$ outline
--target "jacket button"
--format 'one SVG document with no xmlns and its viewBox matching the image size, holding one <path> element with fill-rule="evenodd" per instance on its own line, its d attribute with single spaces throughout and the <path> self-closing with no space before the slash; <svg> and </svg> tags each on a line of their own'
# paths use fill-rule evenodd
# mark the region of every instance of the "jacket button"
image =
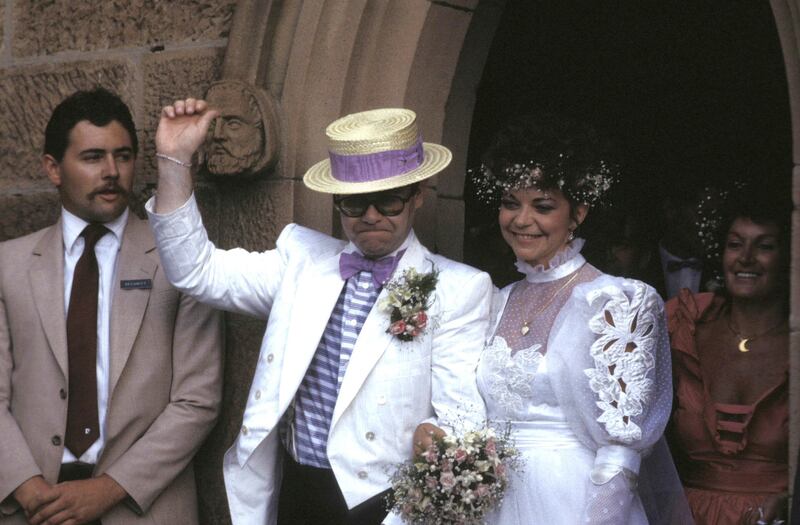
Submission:
<svg viewBox="0 0 800 525">
<path fill-rule="evenodd" d="M 359 479 L 366 479 L 368 475 L 367 472 L 363 471 L 359 471 L 357 475 Z"/>
<path fill-rule="evenodd" d="M 54 446 L 60 446 L 62 442 L 61 437 L 57 435 L 56 435 L 52 437 L 51 442 Z"/>
<path fill-rule="evenodd" d="M 367 440 L 371 441 L 375 439 L 375 434 L 372 432 L 370 431 L 366 433 L 365 436 Z"/>
<path fill-rule="evenodd" d="M 62 400 L 67 398 L 67 394 L 65 389 L 61 388 L 59 392 L 59 395 Z"/>
<path fill-rule="evenodd" d="M 241 429 L 242 434 L 246 436 L 248 435 L 249 431 L 249 429 L 245 426 L 243 425 Z"/>
<path fill-rule="evenodd" d="M 259 390 L 257 390 L 254 396 L 256 400 L 259 400 L 261 397 L 261 391 Z"/>
<path fill-rule="evenodd" d="M 271 353 L 267 355 L 267 362 L 270 363 L 274 360 L 274 355 Z"/>
</svg>

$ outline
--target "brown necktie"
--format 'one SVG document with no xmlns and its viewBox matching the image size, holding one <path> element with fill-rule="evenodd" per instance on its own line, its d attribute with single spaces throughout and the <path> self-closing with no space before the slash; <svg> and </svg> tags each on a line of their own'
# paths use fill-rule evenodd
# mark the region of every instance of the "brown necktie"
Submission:
<svg viewBox="0 0 800 525">
<path fill-rule="evenodd" d="M 99 281 L 98 264 L 94 249 L 96 244 L 110 230 L 99 224 L 89 224 L 81 234 L 85 240 L 84 250 L 75 267 L 67 316 L 67 333 L 69 376 L 69 394 L 65 446 L 78 458 L 99 438 L 99 428 L 97 402 L 96 356 L 97 352 L 97 316 Z"/>
</svg>

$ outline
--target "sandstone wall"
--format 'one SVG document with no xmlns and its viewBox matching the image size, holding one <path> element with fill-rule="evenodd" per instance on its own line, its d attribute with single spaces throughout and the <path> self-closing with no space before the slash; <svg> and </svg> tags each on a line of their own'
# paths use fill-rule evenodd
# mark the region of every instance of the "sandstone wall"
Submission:
<svg viewBox="0 0 800 525">
<path fill-rule="evenodd" d="M 0 203 L 0 240 L 21 236 L 53 222 L 58 214 L 57 195 L 40 169 L 44 127 L 54 106 L 74 90 L 101 85 L 119 93 L 131 108 L 137 127 L 141 149 L 138 164 L 137 200 L 141 201 L 151 190 L 156 180 L 152 141 L 158 112 L 162 105 L 186 94 L 202 95 L 210 82 L 218 78 L 236 4 L 236 0 L 202 1 L 115 0 L 90 2 L 19 0 L 3 0 L 0 4 Z M 204 203 L 216 198 L 214 192 L 203 189 L 200 194 Z"/>
<path fill-rule="evenodd" d="M 219 78 L 237 0 L 216 0 L 212 2 L 196 0 L 98 0 L 78 2 L 67 0 L 0 0 L 0 241 L 30 233 L 54 222 L 59 214 L 59 196 L 42 172 L 40 165 L 44 128 L 55 105 L 71 92 L 100 85 L 117 92 L 131 108 L 137 128 L 140 147 L 137 169 L 135 209 L 141 214 L 141 205 L 154 188 L 156 180 L 153 139 L 161 107 L 179 97 L 203 95 L 211 82 Z M 196 461 L 203 523 L 208 525 L 227 522 L 227 510 L 218 468 L 226 437 L 216 432 Z M 219 239 L 220 202 L 225 198 L 212 182 L 200 177 L 197 193 L 211 237 Z M 247 333 L 263 333 L 263 326 L 251 321 L 228 319 L 229 347 L 243 346 L 257 349 L 259 340 L 243 342 L 239 325 L 257 324 Z M 278 237 L 274 231 L 267 231 L 270 240 Z M 225 397 L 230 406 L 230 388 Z"/>
</svg>

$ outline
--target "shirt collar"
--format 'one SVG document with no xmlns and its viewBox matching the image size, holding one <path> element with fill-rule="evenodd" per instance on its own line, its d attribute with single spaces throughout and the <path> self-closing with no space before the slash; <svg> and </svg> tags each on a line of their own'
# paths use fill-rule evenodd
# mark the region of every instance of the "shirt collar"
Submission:
<svg viewBox="0 0 800 525">
<path fill-rule="evenodd" d="M 660 242 L 658 247 L 662 265 L 665 269 L 667 264 L 670 261 L 676 261 L 680 262 L 685 261 L 700 261 L 697 257 L 682 258 L 670 253 Z"/>
<path fill-rule="evenodd" d="M 89 223 L 68 211 L 62 207 L 62 230 L 65 250 L 68 254 L 73 250 L 75 243 L 84 229 Z M 113 220 L 103 224 L 107 228 L 113 233 L 118 241 L 121 241 L 127 221 L 129 212 L 128 208 L 126 208 L 120 216 Z"/>
</svg>

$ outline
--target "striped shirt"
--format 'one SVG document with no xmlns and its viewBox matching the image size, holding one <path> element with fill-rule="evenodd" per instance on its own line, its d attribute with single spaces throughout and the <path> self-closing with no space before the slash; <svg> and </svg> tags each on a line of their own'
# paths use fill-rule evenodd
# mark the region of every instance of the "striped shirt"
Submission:
<svg viewBox="0 0 800 525">
<path fill-rule="evenodd" d="M 284 443 L 299 463 L 320 468 L 331 468 L 326 454 L 328 435 L 339 390 L 357 339 L 367 317 L 379 294 L 379 290 L 373 282 L 371 272 L 362 271 L 349 278 L 338 299 L 315 354 L 295 397 L 294 411 L 293 448 L 289 436 L 284 437 Z"/>
</svg>

